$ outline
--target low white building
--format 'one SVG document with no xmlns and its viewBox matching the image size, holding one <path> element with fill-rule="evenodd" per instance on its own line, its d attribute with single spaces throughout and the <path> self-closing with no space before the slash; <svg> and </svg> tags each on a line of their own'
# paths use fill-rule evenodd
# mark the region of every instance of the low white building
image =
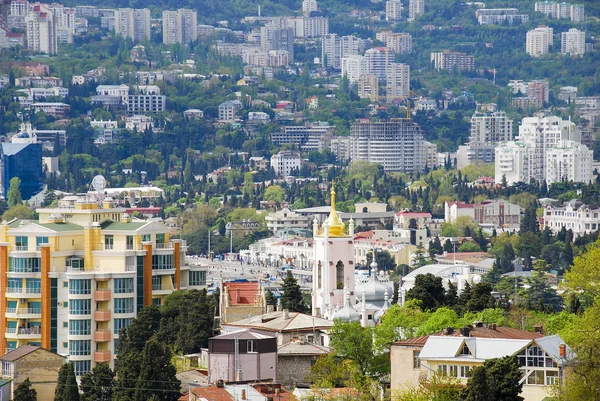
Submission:
<svg viewBox="0 0 600 401">
<path fill-rule="evenodd" d="M 310 217 L 301 215 L 288 208 L 284 208 L 265 217 L 267 228 L 275 234 L 281 230 L 298 229 L 309 229 L 311 221 Z"/>
<path fill-rule="evenodd" d="M 600 208 L 593 208 L 577 200 L 572 200 L 560 206 L 547 205 L 544 211 L 543 222 L 543 226 L 551 229 L 555 234 L 561 231 L 563 227 L 567 230 L 571 230 L 576 237 L 584 234 L 588 234 L 597 231 L 600 227 Z"/>
<path fill-rule="evenodd" d="M 475 219 L 475 204 L 467 204 L 463 202 L 445 202 L 445 222 L 450 223 L 455 223 L 458 217 L 466 216 Z"/>
<path fill-rule="evenodd" d="M 135 115 L 130 117 L 126 117 L 125 121 L 126 121 L 125 125 L 126 129 L 135 130 L 138 132 L 142 132 L 148 129 L 152 130 L 153 128 L 154 122 L 153 118 L 145 115 Z"/>
<path fill-rule="evenodd" d="M 287 151 L 281 151 L 271 157 L 271 165 L 275 172 L 277 176 L 284 177 L 290 176 L 292 172 L 300 169 L 301 163 L 301 158 L 299 152 Z"/>
</svg>

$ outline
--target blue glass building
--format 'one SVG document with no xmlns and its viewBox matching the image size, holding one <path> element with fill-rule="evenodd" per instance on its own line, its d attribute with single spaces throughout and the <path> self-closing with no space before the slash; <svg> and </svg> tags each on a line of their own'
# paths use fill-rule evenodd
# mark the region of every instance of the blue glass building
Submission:
<svg viewBox="0 0 600 401">
<path fill-rule="evenodd" d="M 10 180 L 14 177 L 18 177 L 21 181 L 20 189 L 23 200 L 27 200 L 40 192 L 43 188 L 44 176 L 42 166 L 42 144 L 36 143 L 1 143 L 1 149 L 0 156 L 2 195 L 6 200 L 10 184 Z"/>
</svg>

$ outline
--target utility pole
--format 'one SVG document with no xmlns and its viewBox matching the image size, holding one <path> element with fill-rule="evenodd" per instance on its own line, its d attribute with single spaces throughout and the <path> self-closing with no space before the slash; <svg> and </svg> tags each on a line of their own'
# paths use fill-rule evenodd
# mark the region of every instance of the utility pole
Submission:
<svg viewBox="0 0 600 401">
<path fill-rule="evenodd" d="M 211 262 L 212 261 L 211 252 L 211 230 L 209 227 L 208 232 L 208 258 Z"/>
</svg>

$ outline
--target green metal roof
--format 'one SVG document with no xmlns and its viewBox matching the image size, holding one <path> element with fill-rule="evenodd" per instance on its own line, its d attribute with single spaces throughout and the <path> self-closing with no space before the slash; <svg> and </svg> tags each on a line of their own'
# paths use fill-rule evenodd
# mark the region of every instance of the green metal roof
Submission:
<svg viewBox="0 0 600 401">
<path fill-rule="evenodd" d="M 2 387 L 7 384 L 11 382 L 11 380 L 5 379 L 0 379 L 0 387 Z"/>
<path fill-rule="evenodd" d="M 55 231 L 59 232 L 72 231 L 79 231 L 84 229 L 80 226 L 75 224 L 66 222 L 67 223 L 50 223 L 38 224 L 43 227 Z"/>
<path fill-rule="evenodd" d="M 132 231 L 136 230 L 147 224 L 147 222 L 131 222 L 127 223 L 123 222 L 118 222 L 106 221 L 100 225 L 103 230 L 111 230 Z"/>
</svg>

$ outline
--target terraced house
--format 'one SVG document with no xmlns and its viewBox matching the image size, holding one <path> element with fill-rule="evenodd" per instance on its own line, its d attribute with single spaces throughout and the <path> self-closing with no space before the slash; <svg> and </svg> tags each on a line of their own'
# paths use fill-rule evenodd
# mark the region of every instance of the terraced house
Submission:
<svg viewBox="0 0 600 401">
<path fill-rule="evenodd" d="M 96 363 L 107 362 L 114 367 L 120 330 L 128 326 L 138 311 L 150 304 L 161 304 L 166 296 L 177 289 L 204 289 L 206 280 L 205 267 L 189 266 L 185 263 L 186 241 L 170 238 L 170 229 L 162 223 L 131 219 L 124 208 L 116 207 L 110 198 L 101 202 L 82 200 L 55 209 L 38 209 L 39 221 L 14 220 L 0 224 L 0 287 L 4 290 L 0 295 L 0 350 L 9 352 L 24 344 L 36 345 L 68 357 L 74 363 L 77 376 L 85 375 Z"/>
</svg>

